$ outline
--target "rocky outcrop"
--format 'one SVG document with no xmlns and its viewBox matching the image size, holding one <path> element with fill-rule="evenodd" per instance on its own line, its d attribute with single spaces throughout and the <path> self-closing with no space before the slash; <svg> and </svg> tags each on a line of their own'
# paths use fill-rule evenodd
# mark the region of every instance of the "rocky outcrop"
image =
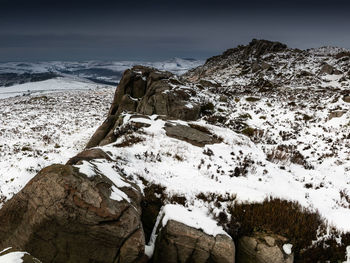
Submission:
<svg viewBox="0 0 350 263">
<path fill-rule="evenodd" d="M 91 148 L 100 145 L 104 145 L 112 142 L 115 138 L 114 131 L 120 124 L 118 121 L 120 114 L 124 111 L 133 112 L 148 115 L 156 114 L 165 116 L 168 118 L 172 118 L 184 120 L 195 120 L 199 118 L 200 110 L 200 104 L 189 101 L 191 97 L 196 92 L 192 89 L 186 88 L 182 82 L 170 72 L 159 71 L 155 69 L 141 66 L 136 66 L 131 69 L 126 70 L 116 90 L 115 95 L 106 120 L 96 131 L 85 148 Z"/>
<path fill-rule="evenodd" d="M 96 148 L 94 149 L 87 149 L 68 160 L 67 165 L 72 165 L 80 163 L 82 161 L 88 161 L 96 159 L 103 159 L 111 161 L 112 160 L 107 153 L 106 154 L 103 150 Z"/>
<path fill-rule="evenodd" d="M 283 250 L 282 245 L 287 241 L 282 237 L 278 236 L 274 236 L 263 234 L 257 234 L 253 236 L 244 236 L 240 238 L 237 244 L 237 263 L 292 263 L 294 259 L 293 253 L 288 254 Z"/>
<path fill-rule="evenodd" d="M 326 74 L 333 75 L 331 74 L 339 75 L 343 73 L 332 66 L 326 63 L 321 67 L 320 72 L 320 74 Z"/>
<path fill-rule="evenodd" d="M 134 262 L 143 256 L 145 243 L 142 225 L 140 221 L 141 207 L 140 209 L 141 195 L 136 185 L 130 183 L 131 187 L 118 188 L 112 181 L 100 173 L 89 177 L 79 171 L 79 167 L 68 165 L 52 165 L 39 172 L 23 189 L 4 205 L 0 212 L 0 250 L 9 247 L 21 250 L 27 251 L 44 262 Z M 112 198 L 112 192 L 120 190 L 125 198 Z"/>
<path fill-rule="evenodd" d="M 86 148 L 91 148 L 99 145 L 102 140 L 113 130 L 113 128 L 115 125 L 118 118 L 118 116 L 116 115 L 111 115 L 106 118 L 106 119 L 98 128 L 90 139 L 86 146 Z"/>
<path fill-rule="evenodd" d="M 178 124 L 174 125 L 170 123 L 166 123 L 165 127 L 166 135 L 180 140 L 183 140 L 194 145 L 203 147 L 204 145 L 209 144 L 219 143 L 221 141 L 217 137 L 212 135 L 209 131 L 201 129 L 200 126 L 196 126 L 192 125 L 192 127 L 190 126 L 182 125 Z"/>
<path fill-rule="evenodd" d="M 184 120 L 195 120 L 199 117 L 200 109 L 200 105 L 189 101 L 191 96 L 191 92 L 194 92 L 189 89 L 177 88 L 171 85 L 166 81 L 162 80 L 160 81 L 154 82 L 148 87 L 147 92 L 138 105 L 137 112 L 143 114 L 149 115 L 156 114 L 161 115 L 165 115 L 169 117 Z"/>
<path fill-rule="evenodd" d="M 287 45 L 283 44 L 279 42 L 267 41 L 269 40 L 263 40 L 253 39 L 246 48 L 244 52 L 245 55 L 248 56 L 253 55 L 258 58 L 265 54 L 273 52 L 279 52 L 287 49 Z"/>
<path fill-rule="evenodd" d="M 349 103 L 350 103 L 350 95 L 346 95 L 348 96 L 344 96 L 342 99 L 344 102 Z"/>
<path fill-rule="evenodd" d="M 154 263 L 182 263 L 189 262 L 204 263 L 208 262 L 217 263 L 234 263 L 235 261 L 234 254 L 235 256 L 235 249 L 234 244 L 231 238 L 225 235 L 210 236 L 202 231 L 173 220 L 169 220 L 164 228 L 162 228 L 157 238 L 153 260 Z"/>
<path fill-rule="evenodd" d="M 334 118 L 339 118 L 343 116 L 346 112 L 347 111 L 338 110 L 340 111 L 333 111 L 329 113 L 328 118 L 330 120 Z"/>
</svg>

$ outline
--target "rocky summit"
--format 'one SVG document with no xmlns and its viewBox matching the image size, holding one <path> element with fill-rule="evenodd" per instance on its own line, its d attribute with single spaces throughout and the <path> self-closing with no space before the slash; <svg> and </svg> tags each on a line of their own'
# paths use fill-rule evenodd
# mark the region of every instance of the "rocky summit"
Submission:
<svg viewBox="0 0 350 263">
<path fill-rule="evenodd" d="M 135 66 L 125 71 L 110 104 L 104 120 L 78 154 L 70 157 L 66 164 L 53 164 L 41 170 L 17 193 L 3 204 L 0 210 L 0 260 L 12 256 L 23 262 L 79 262 L 134 263 L 138 262 L 169 263 L 237 263 L 346 262 L 350 259 L 350 51 L 341 48 L 327 47 L 306 50 L 292 49 L 281 43 L 254 39 L 248 45 L 235 47 L 207 60 L 204 64 L 181 75 L 143 66 Z"/>
</svg>

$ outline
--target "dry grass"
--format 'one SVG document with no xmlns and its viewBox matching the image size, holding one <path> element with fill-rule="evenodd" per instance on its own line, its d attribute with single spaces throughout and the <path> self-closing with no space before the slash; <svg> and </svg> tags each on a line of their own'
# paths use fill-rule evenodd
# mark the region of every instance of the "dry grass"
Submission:
<svg viewBox="0 0 350 263">
<path fill-rule="evenodd" d="M 318 230 L 325 231 L 326 227 L 324 221 L 318 213 L 304 209 L 296 202 L 278 199 L 267 199 L 261 203 L 251 203 L 235 204 L 229 208 L 232 217 L 230 222 L 226 224 L 228 233 L 236 240 L 240 237 L 246 235 L 251 235 L 255 232 L 265 232 L 277 234 L 286 237 L 289 243 L 293 244 L 293 249 L 295 256 L 295 262 L 324 262 L 328 260 L 331 262 L 336 262 L 345 260 L 345 254 L 346 244 L 350 245 L 350 233 L 346 234 L 337 233 L 334 229 L 334 234 L 332 238 L 327 239 L 313 245 L 312 242 L 317 239 Z M 337 243 L 334 236 L 342 236 L 342 246 Z M 220 223 L 225 225 L 225 221 Z"/>
</svg>

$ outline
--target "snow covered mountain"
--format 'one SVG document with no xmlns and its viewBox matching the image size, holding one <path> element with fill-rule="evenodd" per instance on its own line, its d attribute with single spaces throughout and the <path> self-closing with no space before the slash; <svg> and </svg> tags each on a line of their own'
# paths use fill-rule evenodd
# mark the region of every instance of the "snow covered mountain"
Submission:
<svg viewBox="0 0 350 263">
<path fill-rule="evenodd" d="M 74 62 L 50 61 L 52 62 L 12 62 L 0 63 L 0 86 L 8 86 L 53 78 L 59 76 L 73 76 L 90 80 L 97 83 L 114 85 L 118 83 L 124 71 L 129 68 L 135 65 L 143 65 L 172 72 L 175 74 L 182 74 L 190 69 L 201 65 L 203 61 L 191 59 L 174 58 L 166 61 L 156 62 L 132 61 L 96 61 Z"/>
<path fill-rule="evenodd" d="M 16 223 L 19 229 L 12 233 L 13 224 L 6 224 L 0 234 L 0 250 L 12 245 L 18 239 L 17 247 L 44 261 L 51 261 L 58 255 L 64 262 L 77 255 L 102 262 L 148 262 L 221 262 L 273 262 L 342 262 L 350 258 L 350 51 L 341 48 L 327 47 L 305 50 L 292 49 L 281 43 L 262 40 L 254 40 L 247 45 L 230 49 L 181 75 L 185 68 L 195 66 L 196 61 L 151 64 L 159 70 L 137 65 L 124 72 L 114 96 L 110 88 L 63 92 L 39 97 L 31 96 L 1 100 L 0 145 L 1 152 L 0 167 L 0 191 L 4 204 L 0 212 L 0 222 L 4 221 L 21 208 L 26 211 Z M 127 64 L 90 64 L 73 64 L 62 66 L 71 76 L 82 70 L 102 68 L 116 72 Z M 82 256 L 75 244 L 78 239 L 83 244 L 96 246 Z M 41 170 L 45 166 L 58 162 L 67 165 L 53 165 Z M 33 210 L 38 212 L 31 221 Z M 46 240 L 46 235 L 56 237 Z M 78 226 L 72 230 L 69 225 Z"/>
</svg>

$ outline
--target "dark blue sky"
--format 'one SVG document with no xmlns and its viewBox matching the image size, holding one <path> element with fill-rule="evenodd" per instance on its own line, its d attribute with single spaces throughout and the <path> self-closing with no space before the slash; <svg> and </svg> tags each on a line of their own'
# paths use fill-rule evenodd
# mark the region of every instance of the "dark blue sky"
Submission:
<svg viewBox="0 0 350 263">
<path fill-rule="evenodd" d="M 241 44 L 246 44 L 253 38 L 261 38 L 283 42 L 292 47 L 304 48 L 333 45 L 350 48 L 350 1 L 340 0 L 327 1 L 301 0 L 259 0 L 229 1 L 225 0 L 207 1 L 185 1 L 181 0 L 165 1 L 121 1 L 63 0 L 59 1 L 51 0 L 0 0 L 0 61 L 76 60 L 100 59 L 105 60 L 161 60 L 173 57 L 185 57 L 204 58 L 221 53 L 228 48 Z"/>
</svg>

